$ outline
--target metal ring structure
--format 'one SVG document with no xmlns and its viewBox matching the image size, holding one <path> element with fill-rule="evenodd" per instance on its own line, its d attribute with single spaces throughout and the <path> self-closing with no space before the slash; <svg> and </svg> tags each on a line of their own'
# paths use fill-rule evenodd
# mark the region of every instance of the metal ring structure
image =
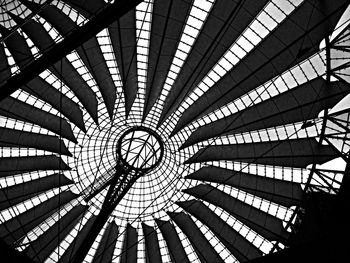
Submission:
<svg viewBox="0 0 350 263">
<path fill-rule="evenodd" d="M 140 126 L 136 126 L 129 129 L 124 132 L 119 139 L 117 145 L 117 153 L 123 164 L 135 171 L 139 171 L 148 172 L 153 169 L 161 162 L 164 152 L 164 145 L 161 137 L 155 132 L 151 129 L 146 127 Z M 141 151 L 145 150 L 145 157 L 151 160 L 143 160 L 147 163 L 142 163 L 141 165 L 137 165 L 129 162 L 132 160 L 128 160 L 128 154 L 134 149 L 130 149 L 132 147 L 131 143 L 139 144 L 135 147 Z M 133 154 L 139 154 L 133 158 L 134 162 L 138 162 L 137 158 L 143 153 L 141 152 Z M 147 162 L 154 160 L 150 165 Z M 139 136 L 147 136 L 147 138 L 143 138 Z M 130 134 L 132 138 L 127 138 Z M 144 150 L 144 147 L 148 147 L 148 149 Z M 158 147 L 158 150 L 153 147 Z M 153 142 L 152 136 L 155 140 Z M 148 152 L 152 150 L 154 152 Z M 126 146 L 128 149 L 125 149 Z M 142 135 L 139 133 L 143 133 Z"/>
</svg>

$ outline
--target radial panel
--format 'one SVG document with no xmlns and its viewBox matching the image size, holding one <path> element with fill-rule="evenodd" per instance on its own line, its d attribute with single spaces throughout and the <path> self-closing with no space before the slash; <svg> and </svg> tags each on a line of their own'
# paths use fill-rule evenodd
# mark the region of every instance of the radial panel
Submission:
<svg viewBox="0 0 350 263">
<path fill-rule="evenodd" d="M 63 58 L 58 62 L 48 69 L 65 83 L 76 95 L 94 120 L 97 123 L 97 101 L 95 95 L 89 86 L 79 74 L 73 66 L 66 58 Z M 22 27 L 23 31 L 27 34 L 36 46 L 43 52 L 51 47 L 55 45 L 55 41 L 54 41 L 49 34 L 41 24 L 33 20 L 28 20 Z M 11 17 L 18 23 L 23 23 L 22 19 L 12 14 Z"/>
<path fill-rule="evenodd" d="M 24 212 L 0 225 L 0 236 L 5 242 L 12 243 L 16 241 L 25 235 L 29 231 L 35 227 L 56 211 L 57 207 L 60 207 L 78 196 L 69 191 L 65 191 L 57 195 Z"/>
<path fill-rule="evenodd" d="M 193 144 L 206 139 L 226 134 L 241 133 L 297 122 L 315 118 L 321 111 L 332 107 L 345 96 L 350 92 L 350 85 L 341 81 L 328 84 L 322 77 L 316 79 L 274 97 L 270 99 L 257 104 L 253 107 L 249 107 L 243 110 L 224 118 L 203 126 L 193 132 L 182 147 L 186 147 Z"/>
<path fill-rule="evenodd" d="M 305 167 L 309 164 L 314 163 L 321 164 L 339 156 L 339 153 L 334 150 L 331 146 L 319 145 L 314 138 L 303 138 L 299 139 L 293 139 L 281 141 L 277 141 L 253 143 L 237 144 L 227 145 L 209 146 L 201 149 L 188 160 L 187 159 L 186 163 L 204 162 L 208 161 L 225 160 L 239 161 L 251 163 L 257 163 L 271 165 L 295 167 Z"/>
<path fill-rule="evenodd" d="M 114 104 L 116 97 L 115 88 L 110 74 L 99 45 L 95 36 L 76 49 L 79 55 L 83 61 L 85 65 L 93 76 L 100 90 L 107 107 L 110 117 L 112 117 L 114 108 Z M 41 11 L 40 15 L 57 29 L 61 35 L 65 36 L 78 27 L 71 19 L 60 10 L 56 7 L 52 6 L 48 6 Z M 33 11 L 39 8 L 37 4 L 26 1 L 21 1 Z"/>
<path fill-rule="evenodd" d="M 159 220 L 155 220 L 166 242 L 169 252 L 170 256 L 172 260 L 173 261 L 177 263 L 184 262 L 190 262 L 187 256 L 183 246 L 179 238 L 174 226 L 168 221 L 164 221 L 157 219 Z"/>
<path fill-rule="evenodd" d="M 114 221 L 110 223 L 109 223 L 105 231 L 94 256 L 93 263 L 98 263 L 111 262 L 113 257 L 113 253 L 115 248 L 115 246 L 119 232 L 118 227 L 115 223 Z"/>
<path fill-rule="evenodd" d="M 60 111 L 71 121 L 81 129 L 85 131 L 82 114 L 80 108 L 72 101 L 64 95 L 43 80 L 39 77 L 36 77 L 21 88 L 31 94 L 51 104 L 56 110 Z M 6 33 L 8 36 L 4 41 L 12 56 L 17 65 L 22 69 L 35 59 L 34 58 L 26 41 L 17 31 L 9 33 L 10 31 L 0 25 L 0 32 Z M 52 8 L 50 6 L 49 8 L 45 8 L 45 10 Z M 7 60 L 4 56 L 4 62 Z M 11 75 L 9 73 L 8 77 Z"/>
<path fill-rule="evenodd" d="M 137 251 L 138 237 L 137 230 L 129 224 L 127 224 L 125 234 L 120 262 L 123 263 L 136 263 L 137 261 Z"/>
<path fill-rule="evenodd" d="M 210 12 L 210 15 L 206 21 L 186 61 L 167 98 L 162 115 L 161 121 L 179 106 L 181 102 L 193 87 L 197 86 L 198 84 L 223 55 L 232 44 L 261 10 L 268 1 L 250 1 L 243 4 L 241 0 L 223 0 L 215 2 Z"/>
<path fill-rule="evenodd" d="M 210 229 L 239 261 L 241 262 L 249 260 L 258 257 L 262 255 L 261 251 L 253 245 L 238 233 L 230 226 L 200 201 L 190 200 L 192 201 L 180 202 L 176 203 L 185 210 L 194 216 L 198 219 Z"/>
<path fill-rule="evenodd" d="M 67 16 L 61 10 L 54 6 L 50 5 L 44 7 L 44 8 L 40 10 L 41 6 L 35 2 L 31 2 L 27 0 L 18 0 L 23 4 L 30 10 L 34 13 L 40 9 L 39 15 L 42 17 L 58 30 L 59 32 L 62 36 L 66 36 L 68 34 L 78 26 Z"/>
<path fill-rule="evenodd" d="M 55 173 L 46 177 L 41 178 L 34 180 L 11 186 L 6 188 L 2 188 L 2 190 L 0 193 L 0 211 L 10 207 L 22 202 L 39 194 L 45 191 L 58 187 L 60 187 L 74 183 L 62 174 Z"/>
<path fill-rule="evenodd" d="M 217 167 L 209 166 L 202 168 L 194 173 L 187 176 L 188 179 L 192 179 L 217 183 L 225 185 L 229 185 L 249 193 L 287 207 L 295 205 L 300 205 L 303 196 L 303 192 L 300 184 L 288 181 L 279 180 L 274 178 L 270 178 L 252 174 L 245 173 L 240 171 L 235 171 Z"/>
<path fill-rule="evenodd" d="M 143 115 L 144 118 L 150 111 L 154 103 L 155 103 L 159 96 L 163 87 L 174 56 L 177 49 L 185 21 L 187 19 L 193 0 L 180 1 L 172 0 L 170 1 L 155 1 L 153 6 L 151 34 L 150 39 L 150 46 L 148 64 L 149 64 L 148 68 L 146 88 L 146 92 L 145 107 Z"/>
<path fill-rule="evenodd" d="M 79 105 L 73 101 L 64 94 L 50 85 L 40 77 L 36 77 L 21 88 L 25 91 L 42 100 L 47 102 L 52 105 L 53 108 L 62 113 L 66 118 L 83 131 L 86 132 L 86 130 L 83 119 L 83 114 L 81 109 Z"/>
<path fill-rule="evenodd" d="M 0 147 L 24 147 L 40 149 L 56 153 L 65 155 L 72 156 L 72 155 L 66 147 L 63 141 L 59 137 L 41 134 L 38 134 L 16 130 L 3 128 L 0 128 Z"/>
<path fill-rule="evenodd" d="M 19 67 L 23 67 L 25 66 L 30 62 L 34 60 L 34 57 L 31 52 L 29 47 L 24 38 L 17 31 L 13 32 L 12 32 L 6 28 L 1 25 L 0 26 L 0 33 L 5 36 L 7 36 L 7 37 L 4 41 L 11 54 Z M 4 56 L 4 61 L 8 60 Z"/>
<path fill-rule="evenodd" d="M 38 155 L 38 156 L 11 157 L 4 157 L 0 159 L 0 177 L 2 177 L 19 174 L 33 171 L 44 170 L 68 170 L 71 168 L 67 164 L 63 162 L 60 158 L 54 155 L 46 155 L 42 156 Z"/>
<path fill-rule="evenodd" d="M 100 11 L 105 7 L 106 3 L 104 0 L 96 0 L 92 1 L 78 0 L 64 0 L 64 2 L 68 3 L 73 7 L 83 14 L 84 16 L 89 17 L 90 17 L 96 14 Z"/>
<path fill-rule="evenodd" d="M 149 263 L 161 263 L 162 261 L 160 252 L 159 243 L 156 230 L 152 227 L 142 223 L 142 227 L 145 239 L 146 251 L 146 262 Z"/>
<path fill-rule="evenodd" d="M 231 71 L 222 78 L 188 108 L 182 115 L 177 125 L 177 129 L 183 128 L 187 124 L 197 118 L 215 110 L 239 97 L 285 71 L 319 50 L 319 45 L 322 40 L 331 33 L 342 13 L 346 7 L 346 1 L 338 1 L 336 2 L 329 0 L 323 2 L 311 0 L 303 3 L 292 13 L 289 18 L 284 20 L 274 31 L 270 32 L 266 38 L 240 61 Z"/>
<path fill-rule="evenodd" d="M 46 260 L 54 250 L 59 242 L 62 241 L 78 222 L 82 214 L 86 210 L 87 206 L 79 205 L 73 208 L 68 212 L 58 221 L 47 230 L 28 246 L 24 252 L 31 258 L 39 262 L 42 262 Z"/>
<path fill-rule="evenodd" d="M 180 213 L 172 213 L 168 213 L 171 218 L 181 229 L 186 235 L 189 239 L 197 255 L 201 262 L 224 262 L 219 255 L 215 250 L 210 244 L 209 242 L 193 221 L 190 216 L 182 212 Z"/>
<path fill-rule="evenodd" d="M 114 50 L 123 86 L 125 101 L 125 105 L 126 115 L 128 115 L 131 109 L 133 103 L 136 97 L 137 90 L 138 86 L 137 81 L 137 71 L 136 48 L 136 21 L 135 10 L 131 10 L 126 14 L 115 22 L 111 24 L 108 28 L 111 38 L 112 45 Z"/>
<path fill-rule="evenodd" d="M 1 101 L 0 108 L 0 115 L 8 117 L 14 119 L 35 124 L 55 133 L 73 142 L 77 142 L 72 130 L 70 126 L 67 121 L 60 117 L 49 113 L 45 111 L 32 106 L 28 104 L 15 99 L 11 97 L 9 97 Z"/>
<path fill-rule="evenodd" d="M 220 207 L 230 213 L 239 220 L 254 230 L 261 235 L 270 240 L 275 240 L 283 242 L 287 242 L 288 237 L 288 233 L 283 227 L 281 221 L 273 216 L 266 213 L 243 202 L 211 186 L 202 184 L 195 187 L 184 190 L 184 192 Z"/>
<path fill-rule="evenodd" d="M 110 118 L 112 118 L 115 104 L 116 96 L 116 89 L 101 50 L 99 45 L 97 39 L 94 37 L 82 45 L 77 51 L 84 63 L 90 71 L 94 78 L 98 86 L 103 98 L 107 108 Z"/>
<path fill-rule="evenodd" d="M 79 225 L 79 231 L 77 235 L 66 250 L 60 259 L 60 263 L 61 262 L 67 263 L 72 262 L 81 245 L 84 241 L 87 235 L 89 235 L 89 231 L 90 231 L 93 224 L 95 222 L 96 216 L 92 215 L 88 220 L 83 226 Z"/>
</svg>

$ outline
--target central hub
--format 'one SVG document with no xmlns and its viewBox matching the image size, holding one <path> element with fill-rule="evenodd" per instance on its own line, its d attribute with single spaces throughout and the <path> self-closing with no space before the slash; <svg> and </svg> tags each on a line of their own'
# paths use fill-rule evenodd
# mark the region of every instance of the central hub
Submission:
<svg viewBox="0 0 350 263">
<path fill-rule="evenodd" d="M 146 171 L 150 170 L 154 168 L 158 165 L 162 158 L 164 149 L 163 148 L 163 143 L 159 135 L 152 130 L 148 128 L 139 126 L 141 127 L 134 127 L 126 131 L 120 138 L 118 142 L 118 153 L 119 157 L 124 164 L 129 167 L 135 170 L 141 170 Z"/>
</svg>

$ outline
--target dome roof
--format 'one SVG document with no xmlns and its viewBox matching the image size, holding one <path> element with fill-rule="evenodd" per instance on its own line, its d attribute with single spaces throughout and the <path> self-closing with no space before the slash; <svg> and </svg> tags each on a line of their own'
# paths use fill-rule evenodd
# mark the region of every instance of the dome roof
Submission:
<svg viewBox="0 0 350 263">
<path fill-rule="evenodd" d="M 243 262 L 287 247 L 303 211 L 303 201 L 309 192 L 323 192 L 336 195 L 341 184 L 348 158 L 350 69 L 349 58 L 350 27 L 348 1 L 286 0 L 270 1 L 210 0 L 83 1 L 79 0 L 1 0 L 0 5 L 0 237 L 7 243 L 37 262 Z"/>
</svg>

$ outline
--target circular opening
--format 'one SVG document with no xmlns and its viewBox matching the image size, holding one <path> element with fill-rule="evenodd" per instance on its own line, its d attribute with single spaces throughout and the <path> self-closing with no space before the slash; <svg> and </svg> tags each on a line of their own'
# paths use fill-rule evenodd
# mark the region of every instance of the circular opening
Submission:
<svg viewBox="0 0 350 263">
<path fill-rule="evenodd" d="M 120 158 L 124 164 L 136 170 L 148 170 L 152 169 L 157 166 L 162 158 L 163 154 L 163 144 L 161 138 L 153 131 L 147 128 L 143 127 L 134 127 L 134 128 L 127 130 L 120 138 L 118 142 L 118 153 Z"/>
</svg>

